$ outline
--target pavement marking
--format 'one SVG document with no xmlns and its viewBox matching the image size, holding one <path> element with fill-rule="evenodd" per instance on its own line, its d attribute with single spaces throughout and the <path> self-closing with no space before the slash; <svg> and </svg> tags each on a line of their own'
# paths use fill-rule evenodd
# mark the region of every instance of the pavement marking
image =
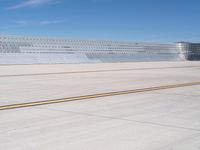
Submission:
<svg viewBox="0 0 200 150">
<path fill-rule="evenodd" d="M 23 103 L 8 105 L 0 106 L 0 110 L 16 109 L 19 108 L 26 107 L 30 107 L 42 105 L 46 105 L 51 104 L 60 103 L 74 101 L 82 100 L 86 99 L 90 99 L 104 97 L 120 95 L 130 94 L 135 93 L 139 93 L 153 91 L 168 89 L 184 87 L 191 86 L 200 85 L 200 81 L 198 81 L 196 82 L 185 83 L 179 84 L 165 85 L 153 87 L 143 88 L 130 90 L 120 91 L 104 93 L 101 93 L 88 95 L 73 97 L 71 97 L 59 99 L 48 100 L 40 101 L 31 102 L 27 103 Z"/>
<path fill-rule="evenodd" d="M 1 78 L 10 77 L 16 77 L 31 76 L 38 76 L 53 75 L 71 74 L 89 73 L 94 73 L 109 72 L 127 71 L 140 70 L 152 70 L 167 69 L 176 69 L 180 68 L 178 69 L 185 68 L 200 68 L 200 66 L 176 66 L 172 67 L 164 67 L 148 68 L 137 68 L 121 69 L 114 69 L 100 70 L 96 70 L 84 71 L 80 71 L 64 72 L 57 72 L 41 73 L 25 74 L 14 74 L 0 75 Z"/>
</svg>

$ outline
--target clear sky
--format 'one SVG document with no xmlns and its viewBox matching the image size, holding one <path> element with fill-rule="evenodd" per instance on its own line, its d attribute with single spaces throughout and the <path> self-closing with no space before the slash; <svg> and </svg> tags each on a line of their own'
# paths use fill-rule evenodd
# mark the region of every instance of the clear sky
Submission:
<svg viewBox="0 0 200 150">
<path fill-rule="evenodd" d="M 64 37 L 68 38 L 89 39 L 121 40 L 138 41 L 157 41 L 168 42 L 183 41 L 200 42 L 200 0 L 0 0 L 0 34 L 30 35 L 39 36 Z"/>
</svg>

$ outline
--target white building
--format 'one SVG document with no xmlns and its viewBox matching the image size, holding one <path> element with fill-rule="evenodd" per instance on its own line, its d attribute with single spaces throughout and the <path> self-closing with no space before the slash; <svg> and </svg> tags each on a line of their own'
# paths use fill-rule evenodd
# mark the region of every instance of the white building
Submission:
<svg viewBox="0 0 200 150">
<path fill-rule="evenodd" d="M 73 40 L 67 39 L 49 38 L 37 37 L 15 36 L 0 36 L 0 64 L 32 64 L 65 63 L 81 63 L 104 62 L 123 62 L 146 61 L 182 61 L 188 59 L 200 59 L 200 44 L 184 43 L 185 42 L 173 43 L 168 43 L 164 44 L 158 43 L 131 42 L 109 41 L 83 40 Z"/>
</svg>

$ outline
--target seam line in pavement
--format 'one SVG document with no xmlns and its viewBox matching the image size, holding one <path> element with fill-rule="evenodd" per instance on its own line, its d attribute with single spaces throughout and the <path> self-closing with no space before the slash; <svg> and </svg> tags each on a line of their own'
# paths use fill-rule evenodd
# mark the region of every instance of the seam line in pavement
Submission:
<svg viewBox="0 0 200 150">
<path fill-rule="evenodd" d="M 59 110 L 52 108 L 48 109 L 50 108 L 38 108 L 40 109 L 44 109 L 54 111 L 63 112 L 70 113 L 74 113 L 80 115 L 91 116 L 98 117 L 106 119 L 118 120 L 123 121 L 129 121 L 127 122 L 137 123 L 156 126 L 171 128 L 179 129 L 183 130 L 196 131 L 200 133 L 200 129 L 196 128 L 192 128 L 180 126 L 173 125 L 167 124 L 159 123 L 148 121 L 144 121 L 129 119 L 125 118 L 121 117 L 123 118 L 108 116 L 95 114 L 89 113 L 79 112 L 69 111 L 63 110 Z"/>
<path fill-rule="evenodd" d="M 0 106 L 0 110 L 16 109 L 19 108 L 26 107 L 30 107 L 42 105 L 46 105 L 51 104 L 60 103 L 74 101 L 82 100 L 87 99 L 91 99 L 103 97 L 107 97 L 111 96 L 122 95 L 128 94 L 139 93 L 146 92 L 155 91 L 167 89 L 177 88 L 191 86 L 200 85 L 200 81 L 195 81 L 197 82 L 183 83 L 179 84 L 165 85 L 153 87 L 143 88 L 130 90 L 120 91 L 111 92 L 105 93 L 101 93 L 88 95 L 72 97 L 65 98 L 59 99 L 47 100 L 41 101 L 37 101 L 25 103 L 21 103 L 8 105 Z"/>
<path fill-rule="evenodd" d="M 152 70 L 167 69 L 186 68 L 199 68 L 200 66 L 176 66 L 174 67 L 165 67 L 149 68 L 143 68 L 127 69 L 121 69 L 101 70 L 81 71 L 66 72 L 62 72 L 46 73 L 41 73 L 25 74 L 17 74 L 0 75 L 1 78 L 12 77 L 16 77 L 31 76 L 39 76 L 52 75 L 56 75 L 71 74 L 89 73 L 96 73 L 111 72 L 126 71 L 142 70 Z"/>
</svg>

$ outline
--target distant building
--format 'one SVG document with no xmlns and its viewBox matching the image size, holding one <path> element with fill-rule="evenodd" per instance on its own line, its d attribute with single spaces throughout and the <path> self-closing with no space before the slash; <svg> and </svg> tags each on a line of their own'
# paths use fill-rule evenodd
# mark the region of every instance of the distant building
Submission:
<svg viewBox="0 0 200 150">
<path fill-rule="evenodd" d="M 36 37 L 18 36 L 0 36 L 0 64 L 38 64 L 61 63 L 82 63 L 105 62 L 124 62 L 147 61 L 173 61 L 196 60 L 200 60 L 200 43 L 176 42 L 178 43 L 158 43 L 136 42 L 113 41 L 81 40 L 64 39 L 52 38 Z"/>
<path fill-rule="evenodd" d="M 200 60 L 200 43 L 196 43 L 184 42 L 177 42 L 176 44 L 178 48 L 179 49 L 184 53 L 186 61 L 187 60 Z"/>
</svg>

